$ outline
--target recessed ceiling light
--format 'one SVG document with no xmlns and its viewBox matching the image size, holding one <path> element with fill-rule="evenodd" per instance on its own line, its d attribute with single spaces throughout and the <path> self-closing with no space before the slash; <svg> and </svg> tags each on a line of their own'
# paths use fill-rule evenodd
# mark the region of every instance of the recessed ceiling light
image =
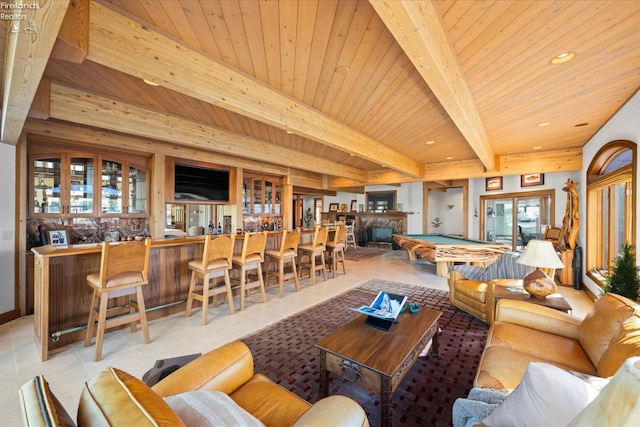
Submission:
<svg viewBox="0 0 640 427">
<path fill-rule="evenodd" d="M 552 123 L 550 122 L 542 122 L 537 124 L 538 127 L 545 127 L 550 125 Z"/>
<path fill-rule="evenodd" d="M 355 156 L 355 154 L 353 153 L 349 153 L 350 156 Z"/>
<path fill-rule="evenodd" d="M 446 160 L 453 160 L 454 157 L 450 156 L 449 156 L 444 159 Z"/>
<path fill-rule="evenodd" d="M 428 145 L 430 145 L 434 144 L 434 141 L 433 140 L 431 140 L 424 142 Z"/>
<path fill-rule="evenodd" d="M 533 150 L 537 150 L 542 149 L 542 146 L 533 146 L 532 148 Z"/>
<path fill-rule="evenodd" d="M 288 130 L 286 130 L 286 133 L 288 134 L 292 134 L 295 132 Z"/>
<path fill-rule="evenodd" d="M 349 71 L 349 68 L 345 66 L 337 66 L 334 71 L 335 71 L 336 74 L 346 75 Z"/>
<path fill-rule="evenodd" d="M 153 81 L 147 79 L 143 79 L 143 82 L 151 86 L 159 86 L 159 83 L 157 83 Z"/>
<path fill-rule="evenodd" d="M 551 59 L 550 63 L 556 65 L 565 63 L 573 59 L 576 55 L 574 52 L 565 52 L 558 55 Z"/>
</svg>

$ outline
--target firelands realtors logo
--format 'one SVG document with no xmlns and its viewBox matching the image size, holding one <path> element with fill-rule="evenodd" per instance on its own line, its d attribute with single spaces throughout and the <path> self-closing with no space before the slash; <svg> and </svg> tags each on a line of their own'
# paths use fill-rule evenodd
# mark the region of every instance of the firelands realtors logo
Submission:
<svg viewBox="0 0 640 427">
<path fill-rule="evenodd" d="M 29 10 L 39 9 L 39 3 L 36 2 L 24 3 L 21 2 L 15 3 L 4 2 L 0 1 L 0 20 L 24 21 L 28 18 L 25 12 Z"/>
</svg>

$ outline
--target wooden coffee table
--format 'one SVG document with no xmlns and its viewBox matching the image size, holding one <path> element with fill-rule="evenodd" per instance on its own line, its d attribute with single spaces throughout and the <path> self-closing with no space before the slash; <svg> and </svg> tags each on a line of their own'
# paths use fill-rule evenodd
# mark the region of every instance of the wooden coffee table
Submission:
<svg viewBox="0 0 640 427">
<path fill-rule="evenodd" d="M 430 340 L 433 339 L 432 350 L 435 355 L 438 350 L 438 321 L 442 312 L 421 306 L 419 313 L 411 314 L 408 309 L 397 318 L 399 322 L 386 332 L 364 324 L 366 316 L 362 315 L 338 329 L 318 342 L 316 346 L 320 351 L 320 397 L 326 397 L 329 393 L 329 374 L 333 373 L 373 391 L 381 394 L 381 425 L 391 426 L 392 404 L 392 394 L 405 376 Z"/>
</svg>

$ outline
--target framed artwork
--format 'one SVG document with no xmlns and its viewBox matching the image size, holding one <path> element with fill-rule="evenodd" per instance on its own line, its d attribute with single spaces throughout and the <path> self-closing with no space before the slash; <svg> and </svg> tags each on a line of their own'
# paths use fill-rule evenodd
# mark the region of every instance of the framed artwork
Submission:
<svg viewBox="0 0 640 427">
<path fill-rule="evenodd" d="M 64 246 L 68 245 L 67 231 L 63 230 L 50 230 L 49 233 L 49 243 L 54 246 Z"/>
<path fill-rule="evenodd" d="M 501 190 L 503 187 L 503 180 L 501 176 L 497 176 L 499 177 L 494 177 L 486 178 L 486 191 Z"/>
<path fill-rule="evenodd" d="M 521 175 L 521 187 L 535 186 L 544 184 L 544 174 L 542 173 L 538 173 L 534 174 L 527 174 Z"/>
<path fill-rule="evenodd" d="M 356 212 L 358 208 L 357 204 L 357 200 L 351 200 L 350 209 L 351 212 Z"/>
<path fill-rule="evenodd" d="M 332 212 L 337 212 L 338 210 L 339 204 L 337 203 L 330 203 L 329 207 L 329 211 Z"/>
</svg>

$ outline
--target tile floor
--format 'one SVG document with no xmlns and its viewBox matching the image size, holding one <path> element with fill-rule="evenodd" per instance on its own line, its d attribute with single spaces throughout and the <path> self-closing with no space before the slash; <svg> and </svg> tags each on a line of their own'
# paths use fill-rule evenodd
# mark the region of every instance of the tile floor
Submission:
<svg viewBox="0 0 640 427">
<path fill-rule="evenodd" d="M 151 343 L 145 346 L 141 333 L 131 333 L 128 328 L 106 334 L 103 349 L 103 361 L 93 362 L 94 346 L 84 348 L 81 342 L 70 345 L 52 354 L 47 362 L 40 362 L 34 339 L 32 316 L 24 317 L 0 326 L 0 394 L 0 398 L 4 403 L 0 412 L 0 426 L 22 426 L 17 389 L 37 374 L 43 374 L 56 395 L 74 419 L 83 383 L 111 364 L 140 378 L 159 359 L 195 353 L 202 353 L 248 334 L 299 311 L 323 301 L 374 278 L 447 290 L 446 278 L 435 276 L 435 267 L 424 261 L 408 262 L 404 251 L 393 251 L 384 255 L 365 260 L 346 262 L 347 275 L 341 275 L 326 282 L 320 281 L 312 287 L 308 278 L 302 280 L 300 292 L 295 292 L 292 282 L 285 286 L 285 298 L 279 299 L 277 286 L 270 286 L 267 291 L 268 302 L 262 303 L 257 295 L 250 298 L 244 311 L 231 316 L 225 304 L 214 309 L 209 307 L 209 324 L 202 327 L 200 309 L 194 309 L 190 318 L 186 318 L 180 313 L 150 322 Z M 584 316 L 591 304 L 585 293 L 563 286 L 560 290 L 574 308 L 573 315 Z"/>
</svg>

